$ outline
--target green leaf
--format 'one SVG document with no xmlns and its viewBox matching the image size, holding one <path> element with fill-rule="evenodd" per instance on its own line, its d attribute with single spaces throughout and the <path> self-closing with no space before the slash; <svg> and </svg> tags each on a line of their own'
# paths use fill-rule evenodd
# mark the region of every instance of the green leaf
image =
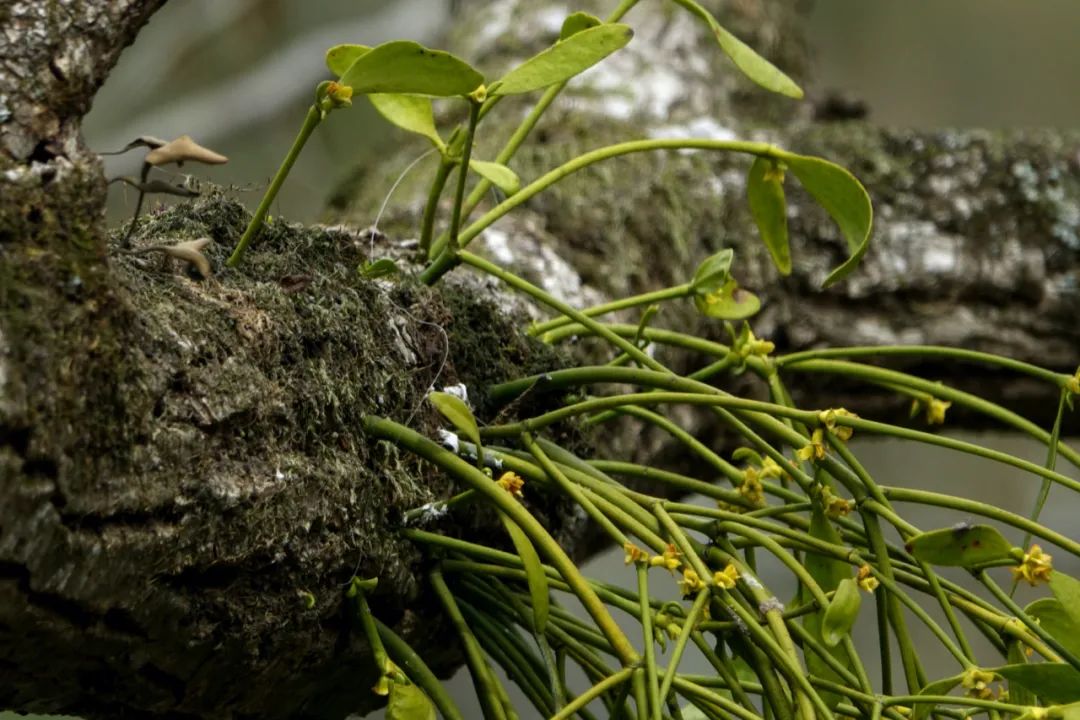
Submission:
<svg viewBox="0 0 1080 720">
<path fill-rule="evenodd" d="M 827 646 L 834 647 L 840 643 L 844 636 L 848 634 L 857 619 L 861 603 L 861 598 L 858 586 L 854 579 L 848 577 L 841 580 L 822 620 L 821 633 L 822 639 Z"/>
<path fill-rule="evenodd" d="M 1055 570 L 1051 574 L 1049 585 L 1052 592 L 1063 608 L 1074 625 L 1080 626 L 1080 581 L 1060 571 Z"/>
<path fill-rule="evenodd" d="M 332 47 L 327 51 L 325 59 L 326 64 L 331 73 L 337 77 L 340 78 L 358 58 L 372 49 L 368 46 L 353 44 L 343 44 Z"/>
<path fill-rule="evenodd" d="M 711 28 L 722 50 L 748 78 L 768 90 L 796 99 L 803 98 L 803 90 L 784 73 L 720 25 L 716 24 Z"/>
<path fill-rule="evenodd" d="M 1008 688 L 1008 697 L 1010 703 L 1026 707 L 1035 706 L 1038 702 L 1035 694 L 1020 684 Z M 1025 651 L 1025 646 L 1022 642 L 1010 639 L 1007 643 L 1007 653 L 1006 658 L 1009 665 L 1027 664 L 1028 660 Z"/>
<path fill-rule="evenodd" d="M 757 451 L 749 447 L 743 446 L 734 450 L 732 454 L 733 460 L 737 462 L 747 462 L 755 466 L 759 467 L 763 465 L 764 461 L 762 457 Z"/>
<path fill-rule="evenodd" d="M 382 258 L 371 262 L 366 262 L 359 268 L 359 272 L 365 277 L 369 279 L 375 279 L 398 273 L 399 269 L 396 263 L 392 259 L 386 258 Z"/>
<path fill-rule="evenodd" d="M 784 275 L 790 275 L 792 267 L 786 213 L 786 201 L 783 187 L 784 171 L 777 161 L 760 156 L 755 159 L 749 173 L 747 183 L 747 193 L 750 210 L 763 241 L 768 249 L 777 268 Z"/>
<path fill-rule="evenodd" d="M 483 76 L 462 60 L 444 51 L 432 50 L 412 41 L 394 41 L 382 44 L 359 56 L 340 78 L 341 84 L 352 87 L 355 94 L 386 93 L 399 93 L 441 96 L 467 95 L 484 83 Z"/>
<path fill-rule="evenodd" d="M 804 564 L 807 571 L 823 591 L 827 593 L 838 589 L 840 583 L 844 580 L 852 577 L 849 565 L 845 562 L 813 553 L 807 553 Z M 809 533 L 811 537 L 838 547 L 843 546 L 844 542 L 839 533 L 822 510 L 815 506 L 812 512 Z"/>
<path fill-rule="evenodd" d="M 515 68 L 489 88 L 489 95 L 510 95 L 526 93 L 566 81 L 584 71 L 627 44 L 633 36 L 633 31 L 629 26 L 621 24 L 603 24 L 578 32 L 558 42 Z"/>
<path fill-rule="evenodd" d="M 827 593 L 838 589 L 841 583 L 852 576 L 848 563 L 813 553 L 807 553 L 804 562 L 806 570 L 822 590 Z M 809 534 L 814 538 L 838 547 L 845 544 L 835 527 L 820 508 L 814 507 L 811 516 Z M 808 673 L 839 683 L 844 681 L 817 653 L 807 652 L 805 658 Z M 806 615 L 802 625 L 811 636 L 824 642 L 822 630 L 824 613 L 820 611 Z M 844 647 L 828 647 L 828 651 L 842 664 L 851 664 Z M 831 709 L 844 699 L 837 693 L 825 692 L 822 697 Z M 806 587 L 799 585 L 799 604 L 811 602 L 815 599 Z"/>
<path fill-rule="evenodd" d="M 972 567 L 1000 560 L 1010 559 L 1012 546 L 995 527 L 984 525 L 971 525 L 963 524 L 952 528 L 948 528 L 922 533 L 910 539 L 905 546 L 906 550 L 919 560 L 935 565 L 950 566 Z"/>
<path fill-rule="evenodd" d="M 682 720 L 709 720 L 703 711 L 695 705 L 689 704 L 680 708 L 680 712 L 682 716 Z"/>
<path fill-rule="evenodd" d="M 378 112 L 386 119 L 398 127 L 425 137 L 431 141 L 437 149 L 443 150 L 444 144 L 436 128 L 431 100 L 423 96 L 391 93 L 374 93 L 367 96 Z"/>
<path fill-rule="evenodd" d="M 1062 713 L 1061 720 L 1080 720 L 1080 703 L 1072 703 L 1059 707 Z"/>
<path fill-rule="evenodd" d="M 534 631 L 539 635 L 544 634 L 549 614 L 550 604 L 547 577 L 540 559 L 533 545 L 522 529 L 506 515 L 500 513 L 504 524 L 513 542 L 515 549 L 523 564 L 525 571 L 533 608 Z"/>
<path fill-rule="evenodd" d="M 721 26 L 712 14 L 693 0 L 675 0 L 675 2 L 697 16 L 708 24 L 722 50 L 748 78 L 768 90 L 797 99 L 803 98 L 803 92 L 797 84 L 775 66 Z"/>
<path fill-rule="evenodd" d="M 828 213 L 839 227 L 848 245 L 851 253 L 846 261 L 832 271 L 824 282 L 824 287 L 833 284 L 853 271 L 867 250 L 871 232 L 873 212 L 869 195 L 859 181 L 846 169 L 817 157 L 803 156 L 777 151 L 781 158 L 803 186 Z"/>
<path fill-rule="evenodd" d="M 730 278 L 719 290 L 708 293 L 695 293 L 694 299 L 699 312 L 708 317 L 726 320 L 737 320 L 749 318 L 758 312 L 761 306 L 760 299 L 753 293 L 739 287 L 737 282 Z"/>
<path fill-rule="evenodd" d="M 1015 683 L 1024 687 L 1050 703 L 1064 703 L 1080 700 L 1080 671 L 1066 663 L 1044 663 L 1030 664 L 1026 663 L 998 667 L 989 670 L 1008 680 L 1011 685 Z"/>
<path fill-rule="evenodd" d="M 730 267 L 733 261 L 734 253 L 733 249 L 724 249 L 703 261 L 696 270 L 691 285 L 693 292 L 703 294 L 713 292 L 723 287 L 728 281 L 730 277 Z"/>
<path fill-rule="evenodd" d="M 595 16 L 585 12 L 576 12 L 569 15 L 564 21 L 560 33 L 560 40 L 564 40 L 575 34 L 593 27 L 603 24 L 602 20 Z"/>
<path fill-rule="evenodd" d="M 431 392 L 428 397 L 432 404 L 448 421 L 471 441 L 479 447 L 481 443 L 478 426 L 472 412 L 463 400 L 453 395 L 442 392 Z"/>
<path fill-rule="evenodd" d="M 1076 657 L 1080 657 L 1080 624 L 1068 611 L 1061 601 L 1055 598 L 1042 598 L 1031 603 L 1025 608 L 1025 612 L 1038 620 L 1041 627 L 1045 630 L 1067 650 Z M 1052 579 L 1061 573 L 1054 571 Z"/>
<path fill-rule="evenodd" d="M 505 165 L 493 162 L 470 159 L 470 168 L 478 174 L 489 181 L 501 190 L 508 196 L 515 194 L 519 190 L 521 185 L 520 180 L 514 171 Z"/>
<path fill-rule="evenodd" d="M 385 714 L 386 720 L 436 720 L 436 714 L 434 705 L 424 692 L 416 685 L 410 682 L 393 681 L 390 686 L 389 698 Z"/>
<path fill-rule="evenodd" d="M 947 695 L 963 680 L 963 674 L 959 674 L 954 676 L 942 679 L 928 684 L 919 691 L 918 695 Z M 914 703 L 913 706 L 911 720 L 924 720 L 936 706 L 934 703 Z"/>
</svg>

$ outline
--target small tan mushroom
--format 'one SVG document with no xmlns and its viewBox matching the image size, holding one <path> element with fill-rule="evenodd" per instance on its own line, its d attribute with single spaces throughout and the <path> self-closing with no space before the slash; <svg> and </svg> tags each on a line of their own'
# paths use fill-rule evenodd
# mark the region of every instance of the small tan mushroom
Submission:
<svg viewBox="0 0 1080 720">
<path fill-rule="evenodd" d="M 152 150 L 145 156 L 145 162 L 152 166 L 159 166 L 174 162 L 181 167 L 185 161 L 199 162 L 206 164 L 222 164 L 227 162 L 227 157 L 221 155 L 198 144 L 189 135 L 183 135 L 173 140 Z"/>
<path fill-rule="evenodd" d="M 209 278 L 212 273 L 209 261 L 200 251 L 211 242 L 211 238 L 200 238 L 194 240 L 186 241 L 170 246 L 162 246 L 162 251 L 175 258 L 185 261 L 198 271 L 203 278 Z"/>
<path fill-rule="evenodd" d="M 172 257 L 186 262 L 204 278 L 209 278 L 212 274 L 210 262 L 201 251 L 211 242 L 211 238 L 201 238 L 193 240 L 180 242 L 173 245 L 155 245 L 126 252 L 130 254 L 144 254 L 152 252 L 160 252 Z"/>
</svg>

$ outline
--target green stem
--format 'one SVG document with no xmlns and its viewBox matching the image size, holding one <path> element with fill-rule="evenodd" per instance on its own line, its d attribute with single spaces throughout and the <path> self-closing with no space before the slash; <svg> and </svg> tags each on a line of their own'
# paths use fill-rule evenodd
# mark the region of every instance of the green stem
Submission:
<svg viewBox="0 0 1080 720">
<path fill-rule="evenodd" d="M 974 653 L 942 588 L 936 574 L 928 564 L 920 561 L 919 566 L 949 623 L 967 662 L 974 663 Z M 880 488 L 849 448 L 834 436 L 830 436 L 830 443 L 834 450 L 855 473 L 870 495 L 883 506 L 892 509 Z M 898 527 L 902 537 L 904 537 L 904 531 Z"/>
<path fill-rule="evenodd" d="M 842 361 L 822 360 L 809 360 L 788 368 L 792 371 L 837 374 L 868 381 L 877 384 L 910 387 L 976 411 L 1030 436 L 1045 444 L 1049 442 L 1050 433 L 1023 417 L 998 405 L 966 392 L 897 371 Z M 1080 469 L 1080 453 L 1060 442 L 1058 452 Z"/>
<path fill-rule="evenodd" d="M 474 100 L 470 102 L 470 113 L 468 126 L 458 172 L 458 180 L 451 221 L 449 247 L 451 253 L 456 254 L 460 247 L 459 236 L 466 184 L 469 172 L 469 165 L 475 137 L 475 130 L 477 124 L 480 104 Z"/>
<path fill-rule="evenodd" d="M 439 200 L 454 164 L 442 156 L 431 186 L 423 214 L 421 235 L 419 245 L 424 257 L 428 259 L 433 235 L 435 219 L 437 213 Z"/>
<path fill-rule="evenodd" d="M 638 591 L 640 603 L 640 618 L 642 626 L 645 670 L 646 674 L 646 694 L 652 720 L 661 720 L 661 705 L 656 666 L 655 647 L 655 640 L 653 636 L 652 612 L 648 602 L 649 595 L 648 582 L 648 566 L 644 563 L 635 563 L 638 582 Z"/>
<path fill-rule="evenodd" d="M 1035 365 L 1005 357 L 977 351 L 942 346 L 924 345 L 906 345 L 902 346 L 857 346 L 821 349 L 793 353 L 777 357 L 775 361 L 778 368 L 793 366 L 810 360 L 844 358 L 887 356 L 941 358 L 948 360 L 957 360 L 1005 368 L 1049 382 L 1061 387 L 1070 376 L 1048 370 Z"/>
<path fill-rule="evenodd" d="M 563 179 L 595 163 L 629 154 L 662 150 L 675 150 L 696 149 L 738 152 L 764 157 L 777 157 L 777 148 L 765 143 L 703 139 L 650 139 L 626 142 L 604 147 L 582 154 L 543 175 L 488 211 L 462 231 L 459 240 L 460 247 L 464 247 L 494 222 L 533 197 Z M 433 249 L 437 259 L 429 265 L 419 277 L 422 282 L 429 285 L 433 284 L 452 267 L 455 258 L 446 252 L 446 246 L 437 242 Z"/>
<path fill-rule="evenodd" d="M 387 674 L 390 670 L 389 658 L 384 647 L 373 616 L 367 603 L 365 593 L 354 576 L 351 589 L 355 591 L 354 597 L 357 607 L 357 612 L 363 629 L 370 645 L 377 667 L 383 675 Z"/>
<path fill-rule="evenodd" d="M 511 437 L 524 432 L 535 431 L 556 423 L 590 412 L 614 408 L 624 408 L 628 414 L 634 414 L 633 408 L 642 405 L 673 404 L 702 405 L 767 413 L 777 417 L 790 417 L 806 422 L 817 422 L 817 414 L 811 411 L 804 411 L 775 404 L 728 395 L 687 392 L 646 392 L 593 398 L 569 405 L 519 422 L 486 427 L 481 430 L 482 437 Z M 724 472 L 730 478 L 741 478 L 741 474 L 730 465 L 730 470 Z M 608 368 L 614 370 L 623 368 Z"/>
<path fill-rule="evenodd" d="M 683 623 L 681 631 L 674 647 L 672 655 L 659 688 L 659 698 L 666 699 L 676 675 L 677 670 L 687 643 L 705 607 L 711 596 L 710 588 L 704 587 L 698 594 L 686 619 Z"/>
<path fill-rule="evenodd" d="M 411 681 L 420 687 L 436 706 L 444 720 L 464 720 L 462 714 L 445 688 L 419 655 L 389 627 L 376 618 L 375 625 L 381 638 L 396 664 L 403 668 Z"/>
<path fill-rule="evenodd" d="M 543 114 L 566 86 L 566 81 L 546 89 L 536 104 L 516 129 L 496 156 L 494 161 L 504 165 L 508 163 L 533 130 Z M 464 216 L 468 217 L 483 199 L 493 183 L 482 177 L 476 186 L 470 193 L 463 207 Z M 639 0 L 623 0 L 604 21 L 608 23 L 618 22 Z M 500 98 L 490 98 L 481 106 L 479 118 L 483 118 L 496 104 Z M 438 257 L 446 243 L 445 234 L 436 243 L 434 257 Z"/>
<path fill-rule="evenodd" d="M 260 229 L 267 214 L 283 183 L 311 134 L 323 119 L 323 112 L 317 105 L 311 105 L 301 128 L 285 158 L 279 168 L 240 240 L 226 264 L 230 267 L 235 267 L 240 261 L 248 246 Z"/>
<path fill-rule="evenodd" d="M 627 354 L 640 364 L 654 371 L 662 371 L 664 367 L 631 342 L 606 330 L 603 324 L 588 317 L 540 288 L 488 261 L 462 249 L 457 255 L 461 261 L 504 282 L 511 287 L 523 293 L 580 323 Z"/>
<path fill-rule="evenodd" d="M 1024 517 L 987 503 L 933 492 L 903 488 L 882 486 L 882 491 L 890 500 L 949 508 L 999 521 L 1028 532 L 1069 552 L 1080 558 L 1080 542 L 1048 529 Z M 867 503 L 867 507 L 873 507 L 871 503 Z"/>
<path fill-rule="evenodd" d="M 530 434 L 526 432 L 521 435 L 522 445 L 535 457 L 541 468 L 562 492 L 567 495 L 588 514 L 591 519 L 608 534 L 611 539 L 619 546 L 625 545 L 628 541 L 624 533 L 616 527 L 608 517 L 599 511 L 579 486 L 571 482 L 561 470 L 556 466 L 539 445 L 535 442 Z"/>
<path fill-rule="evenodd" d="M 622 669 L 596 684 L 569 703 L 559 712 L 549 720 L 565 720 L 587 705 L 601 695 L 617 687 L 628 680 L 634 671 L 633 667 L 626 667 Z"/>
<path fill-rule="evenodd" d="M 595 306 L 582 310 L 582 314 L 593 317 L 635 307 L 686 297 L 691 293 L 691 285 L 687 283 L 672 287 L 628 297 Z M 565 316 L 560 316 L 547 321 L 535 324 L 528 328 L 528 334 L 535 337 L 540 335 L 542 340 L 547 340 L 543 337 L 546 332 L 574 323 L 572 319 Z"/>
<path fill-rule="evenodd" d="M 1063 387 L 1056 416 L 1049 439 L 1047 460 L 1045 464 L 1046 469 L 1051 471 L 1055 470 L 1063 417 L 1071 392 Z M 1051 485 L 1050 479 L 1044 477 L 1037 499 L 1030 518 L 1033 522 L 1037 522 L 1048 497 Z M 1020 546 L 1026 549 L 1031 541 L 1031 533 L 1027 532 Z M 1019 579 L 1013 584 L 1013 591 Z"/>
<path fill-rule="evenodd" d="M 1080 671 L 1080 658 L 1061 645 L 1058 639 L 1042 628 L 1039 622 L 1028 614 L 1006 593 L 997 584 L 989 575 L 984 569 L 974 575 L 995 597 L 1010 612 L 1032 632 L 1036 635 L 1059 655 L 1062 661 L 1068 663 Z"/>
<path fill-rule="evenodd" d="M 431 584 L 452 623 L 460 635 L 475 687 L 484 709 L 486 717 L 505 720 L 502 703 L 495 686 L 499 682 L 491 673 L 479 644 L 471 630 L 447 585 L 440 570 L 436 569 L 430 575 Z"/>
<path fill-rule="evenodd" d="M 368 415 L 364 420 L 365 431 L 376 437 L 386 438 L 421 456 L 475 488 L 522 529 L 534 544 L 550 561 L 570 586 L 610 643 L 624 665 L 633 665 L 639 661 L 638 654 L 573 561 L 530 512 L 482 472 L 420 434 L 395 422 Z"/>
</svg>

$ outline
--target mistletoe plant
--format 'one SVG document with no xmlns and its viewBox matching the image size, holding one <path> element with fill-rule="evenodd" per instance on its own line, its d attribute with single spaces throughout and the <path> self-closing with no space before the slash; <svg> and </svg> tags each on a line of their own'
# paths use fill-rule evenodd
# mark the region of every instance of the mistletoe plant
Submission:
<svg viewBox="0 0 1080 720">
<path fill-rule="evenodd" d="M 1080 453 L 1059 441 L 1062 418 L 1080 390 L 1080 378 L 993 355 L 943 347 L 911 346 L 834 348 L 780 356 L 744 322 L 760 304 L 733 279 L 731 249 L 707 258 L 686 283 L 580 310 L 466 248 L 471 241 L 507 213 L 581 168 L 629 153 L 693 149 L 749 154 L 747 194 L 750 211 L 780 274 L 792 270 L 783 186 L 789 172 L 838 224 L 850 254 L 825 280 L 834 283 L 855 269 L 870 237 L 872 211 L 866 191 L 850 173 L 833 163 L 759 143 L 687 138 L 632 140 L 591 150 L 533 179 L 519 179 L 508 164 L 567 81 L 631 42 L 632 28 L 619 22 L 637 0 L 623 0 L 606 20 L 576 12 L 566 19 L 557 43 L 497 79 L 488 80 L 462 59 L 409 42 L 331 47 L 326 62 L 336 79 L 319 84 L 303 127 L 228 263 L 241 261 L 303 145 L 325 116 L 365 96 L 389 122 L 428 139 L 440 156 L 420 228 L 424 283 L 432 283 L 460 263 L 496 278 L 554 313 L 529 332 L 553 345 L 573 336 L 595 336 L 611 349 L 609 363 L 555 370 L 485 389 L 494 403 L 508 406 L 526 394 L 562 397 L 556 409 L 534 416 L 481 423 L 461 389 L 429 396 L 448 424 L 439 443 L 394 419 L 367 416 L 364 430 L 419 455 L 458 482 L 461 493 L 407 513 L 401 533 L 429 552 L 434 564 L 428 580 L 459 636 L 485 718 L 500 720 L 519 716 L 492 666 L 499 665 L 545 718 L 831 720 L 839 716 L 894 720 L 971 717 L 1080 720 L 1080 582 L 1054 568 L 1052 556 L 1080 557 L 1080 541 L 1037 522 L 1052 485 L 1075 501 L 1080 483 L 1055 468 L 1059 458 L 1080 468 Z M 1027 515 L 971 498 L 879 484 L 847 444 L 854 432 L 978 456 L 1013 468 L 1041 486 L 1036 507 Z M 856 416 L 843 408 L 800 408 L 787 386 L 832 374 L 906 396 L 929 425 L 940 425 L 953 405 L 1046 444 L 1047 460 L 1041 465 L 980 444 Z M 869 364 L 863 359 L 898 356 L 985 365 L 1050 384 L 1061 394 L 1056 421 L 1049 431 L 999 405 L 925 378 Z M 355 580 L 349 590 L 383 675 L 375 691 L 388 695 L 392 718 L 464 717 L 419 655 L 370 613 L 364 597 L 375 580 Z M 591 428 L 626 415 L 662 430 L 707 469 L 696 477 L 616 458 L 580 457 L 551 440 L 558 425 Z M 541 492 L 566 496 L 626 555 L 627 583 L 618 587 L 587 578 L 529 509 L 528 496 Z M 694 0 L 673 1 L 702 20 L 740 70 L 768 90 L 799 98 L 799 86 L 724 29 Z M 486 503 L 500 514 L 514 553 L 437 533 L 437 518 L 469 503 Z M 503 97 L 541 92 L 536 104 L 494 159 L 473 158 L 475 141 Z M 688 300 L 709 317 L 728 323 L 728 344 L 650 325 L 658 304 Z M 671 407 L 701 407 L 742 441 L 729 456 L 680 425 Z M 872 679 L 850 634 L 862 612 L 874 612 L 881 674 Z M 944 508 L 981 522 L 925 531 L 905 519 L 907 505 Z M 794 597 L 781 599 L 760 580 L 757 567 L 765 554 L 778 561 L 798 584 Z M 444 136 L 435 122 L 431 97 L 457 98 L 468 106 L 468 120 Z M 651 346 L 671 346 L 700 358 L 700 368 L 682 376 L 655 359 Z M 767 401 L 721 391 L 720 379 L 738 373 L 758 379 Z M 712 672 L 694 676 L 679 669 L 690 643 L 708 660 Z M 448 227 L 436 236 L 438 202 L 457 171 Z M 944 677 L 928 676 L 923 661 L 929 651 L 951 658 L 955 670 Z M 1050 593 L 1023 607 L 1012 596 L 1018 583 L 1049 586 Z M 913 646 L 911 623 L 925 625 L 936 640 L 933 648 Z M 683 602 L 656 600 L 657 584 L 677 583 Z M 494 184 L 506 197 L 469 222 Z M 668 487 L 664 497 L 630 489 L 635 478 Z M 638 324 L 601 320 L 612 312 L 641 309 Z M 588 617 L 571 614 L 559 599 L 575 597 Z M 631 633 L 614 621 L 614 610 L 637 621 Z M 589 681 L 581 687 L 567 676 L 572 663 Z M 990 650 L 976 652 L 971 634 L 984 636 Z M 976 591 L 947 569 L 956 568 L 974 580 Z M 386 269 L 387 261 L 361 268 L 369 275 Z M 669 499 L 694 494 L 700 501 Z"/>
</svg>

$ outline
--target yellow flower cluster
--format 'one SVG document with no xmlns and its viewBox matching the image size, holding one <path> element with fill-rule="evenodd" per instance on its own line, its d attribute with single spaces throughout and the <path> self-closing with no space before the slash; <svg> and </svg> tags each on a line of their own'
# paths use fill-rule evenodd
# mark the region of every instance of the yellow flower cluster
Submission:
<svg viewBox="0 0 1080 720">
<path fill-rule="evenodd" d="M 833 408 L 819 412 L 819 419 L 829 431 L 842 441 L 846 442 L 853 434 L 854 428 L 844 425 L 837 424 L 837 418 L 859 418 L 856 414 L 849 411 L 844 408 Z"/>
<path fill-rule="evenodd" d="M 1039 545 L 1033 543 L 1028 552 L 1024 554 L 1021 562 L 1018 566 L 1010 568 L 1014 576 L 1019 582 L 1020 578 L 1033 587 L 1042 582 L 1048 582 L 1052 573 L 1052 556 L 1042 551 Z"/>
<path fill-rule="evenodd" d="M 330 82 L 326 87 L 326 95 L 329 99 L 333 107 L 350 107 L 352 103 L 351 100 L 354 91 L 352 87 L 335 82 Z"/>
<path fill-rule="evenodd" d="M 855 504 L 851 501 L 834 495 L 829 487 L 821 485 L 821 500 L 826 514 L 833 519 L 846 516 L 852 512 Z"/>
<path fill-rule="evenodd" d="M 1066 380 L 1064 388 L 1074 395 L 1080 394 L 1080 369 L 1079 367 L 1074 375 Z"/>
<path fill-rule="evenodd" d="M 524 480 L 512 471 L 507 471 L 501 475 L 496 483 L 512 495 L 519 498 L 523 498 L 522 489 L 524 484 Z"/>
<path fill-rule="evenodd" d="M 880 584 L 879 580 L 872 575 L 870 564 L 864 564 L 859 568 L 856 579 L 860 588 L 869 593 L 873 593 Z"/>
<path fill-rule="evenodd" d="M 668 544 L 662 554 L 650 557 L 647 552 L 634 544 L 627 542 L 623 547 L 625 554 L 624 562 L 628 565 L 632 563 L 643 564 L 653 567 L 663 567 L 673 572 L 681 564 L 679 558 L 681 554 L 673 544 Z"/>
<path fill-rule="evenodd" d="M 992 699 L 994 696 L 994 692 L 990 685 L 995 679 L 994 674 L 977 668 L 971 668 L 964 673 L 961 685 L 965 688 L 967 696 L 983 699 Z"/>
<path fill-rule="evenodd" d="M 819 428 L 813 431 L 810 442 L 796 451 L 796 457 L 801 461 L 821 460 L 825 458 L 826 454 L 826 449 L 824 443 L 824 435 L 822 430 Z"/>
<path fill-rule="evenodd" d="M 663 567 L 673 572 L 679 567 L 680 563 L 679 558 L 681 554 L 673 544 L 668 544 L 661 555 L 650 558 L 649 565 L 655 567 Z"/>
<path fill-rule="evenodd" d="M 918 414 L 921 407 L 925 413 L 925 421 L 930 425 L 944 425 L 946 412 L 953 402 L 947 401 L 928 396 L 927 398 L 913 398 L 910 415 L 913 417 Z"/>
<path fill-rule="evenodd" d="M 770 341 L 757 338 L 747 326 L 744 331 L 744 336 L 740 337 L 735 349 L 743 359 L 753 356 L 766 357 L 775 350 L 775 344 Z"/>
<path fill-rule="evenodd" d="M 738 491 L 753 507 L 760 507 L 764 505 L 764 490 L 760 479 L 762 474 L 759 468 L 749 466 L 743 470 L 743 483 L 738 487 Z"/>
<path fill-rule="evenodd" d="M 685 596 L 698 592 L 705 587 L 705 583 L 700 577 L 697 572 L 690 568 L 683 568 L 683 578 L 678 582 L 681 593 Z"/>
<path fill-rule="evenodd" d="M 713 578 L 714 584 L 725 589 L 730 590 L 734 588 L 739 577 L 738 569 L 733 564 L 729 563 L 723 571 L 718 571 L 714 573 Z"/>
</svg>

